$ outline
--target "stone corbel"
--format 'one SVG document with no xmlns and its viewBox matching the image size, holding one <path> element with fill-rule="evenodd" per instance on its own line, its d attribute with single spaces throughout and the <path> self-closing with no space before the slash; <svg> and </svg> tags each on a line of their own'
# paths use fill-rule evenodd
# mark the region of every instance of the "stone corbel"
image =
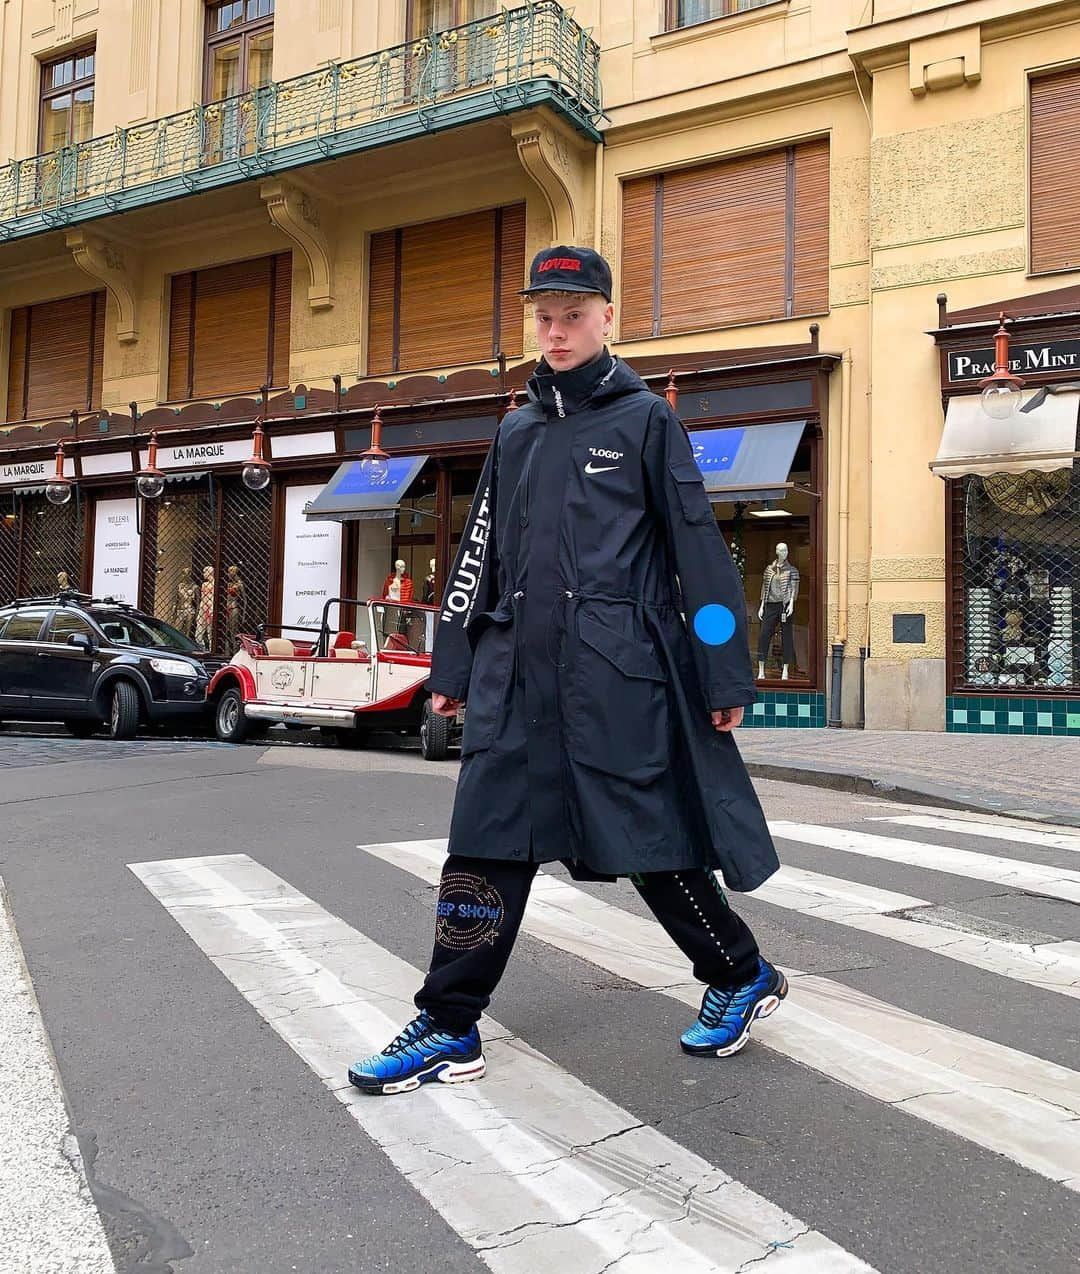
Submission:
<svg viewBox="0 0 1080 1274">
<path fill-rule="evenodd" d="M 130 251 L 107 239 L 86 229 L 73 229 L 66 232 L 65 242 L 79 268 L 98 282 L 104 284 L 118 308 L 117 339 L 121 344 L 131 344 L 138 340 L 136 289 L 137 266 Z"/>
<path fill-rule="evenodd" d="M 260 194 L 266 205 L 271 221 L 300 248 L 308 265 L 310 280 L 308 295 L 309 306 L 315 312 L 333 307 L 333 254 L 331 244 L 323 227 L 318 205 L 309 193 L 284 180 L 272 179 L 260 184 Z"/>
<path fill-rule="evenodd" d="M 590 245 L 593 235 L 593 218 L 592 209 L 594 194 L 593 164 L 595 148 L 555 116 L 539 110 L 511 116 L 511 127 L 520 163 L 544 195 L 551 217 L 554 243 Z"/>
<path fill-rule="evenodd" d="M 977 84 L 981 78 L 981 27 L 972 26 L 911 42 L 909 49 L 909 89 L 916 98 L 951 88 Z"/>
</svg>

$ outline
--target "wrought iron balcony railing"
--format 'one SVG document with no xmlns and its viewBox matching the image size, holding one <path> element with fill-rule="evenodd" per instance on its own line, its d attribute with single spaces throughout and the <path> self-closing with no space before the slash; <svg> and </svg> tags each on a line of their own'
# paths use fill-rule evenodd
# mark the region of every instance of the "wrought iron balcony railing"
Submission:
<svg viewBox="0 0 1080 1274">
<path fill-rule="evenodd" d="M 0 166 L 0 240 L 27 237 L 145 205 L 165 201 L 542 104 L 550 105 L 582 132 L 598 141 L 597 125 L 602 113 L 596 43 L 554 0 L 535 0 L 503 13 L 283 81 L 270 83 L 243 95 L 219 101 Z"/>
</svg>

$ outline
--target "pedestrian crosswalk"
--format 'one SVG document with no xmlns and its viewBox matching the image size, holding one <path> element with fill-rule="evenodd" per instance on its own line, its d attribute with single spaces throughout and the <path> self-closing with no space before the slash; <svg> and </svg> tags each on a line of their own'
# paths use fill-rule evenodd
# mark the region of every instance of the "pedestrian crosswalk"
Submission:
<svg viewBox="0 0 1080 1274">
<path fill-rule="evenodd" d="M 754 1183 L 744 1183 L 718 1149 L 704 1154 L 642 1119 L 492 1019 L 481 1022 L 489 1070 L 483 1083 L 383 1100 L 362 1097 L 345 1080 L 349 1061 L 381 1047 L 410 1016 L 420 971 L 249 855 L 229 854 L 129 864 L 130 869 L 238 992 L 306 1063 L 407 1180 L 491 1269 L 516 1274 L 548 1266 L 577 1272 L 738 1271 L 758 1261 L 789 1271 L 869 1271 L 872 1251 Z M 829 976 L 796 970 L 778 949 L 792 989 L 781 1011 L 755 1027 L 754 1046 L 908 1120 L 906 1138 L 950 1136 L 971 1155 L 997 1156 L 1073 1201 L 1080 1188 L 1080 1071 L 996 1039 L 994 1023 L 978 1032 L 911 1011 Z M 940 903 L 937 872 L 1060 903 L 1080 901 L 1080 871 L 1025 860 L 1024 847 L 1067 854 L 1080 846 L 1068 832 L 916 813 L 875 820 L 876 832 L 785 820 L 769 824 L 781 848 L 796 846 L 802 861 L 818 847 L 882 866 L 881 882 L 848 879 L 830 856 L 831 874 L 788 864 L 752 896 L 767 908 L 869 935 L 934 966 L 944 986 L 958 963 L 1008 996 L 1043 995 L 1069 1036 L 1080 1034 L 1080 941 L 993 924 Z M 549 948 L 686 1007 L 688 1021 L 702 994 L 683 958 L 656 923 L 619 903 L 626 895 L 587 890 L 546 869 L 536 880 L 522 930 Z M 438 881 L 447 844 L 436 839 L 358 845 L 355 871 L 380 862 L 394 869 L 402 891 Z M 953 845 L 976 838 L 1001 842 L 1012 858 Z M 887 865 L 903 865 L 910 893 L 889 888 Z"/>
</svg>

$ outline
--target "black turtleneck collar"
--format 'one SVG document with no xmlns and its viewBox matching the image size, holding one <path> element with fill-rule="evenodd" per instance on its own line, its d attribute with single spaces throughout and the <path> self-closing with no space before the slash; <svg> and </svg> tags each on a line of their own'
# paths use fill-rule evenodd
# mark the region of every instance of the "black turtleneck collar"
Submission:
<svg viewBox="0 0 1080 1274">
<path fill-rule="evenodd" d="M 576 368 L 565 371 L 554 371 L 543 357 L 534 372 L 530 387 L 549 416 L 565 416 L 577 411 L 584 405 L 610 373 L 615 362 L 606 345 L 592 360 Z"/>
</svg>

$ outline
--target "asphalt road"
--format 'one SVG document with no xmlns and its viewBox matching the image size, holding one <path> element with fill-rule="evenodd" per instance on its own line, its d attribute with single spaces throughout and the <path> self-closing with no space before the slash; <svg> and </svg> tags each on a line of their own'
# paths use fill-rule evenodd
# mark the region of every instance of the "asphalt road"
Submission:
<svg viewBox="0 0 1080 1274">
<path fill-rule="evenodd" d="M 502 1028 L 482 1083 L 389 1099 L 359 1098 L 343 1085 L 346 1065 L 393 1017 L 430 953 L 437 844 L 449 825 L 456 765 L 425 763 L 412 751 L 343 752 L 295 744 L 243 747 L 157 740 L 128 744 L 0 735 L 0 875 L 116 1269 L 190 1274 L 537 1268 L 538 1251 L 563 1270 L 740 1269 L 753 1262 L 805 1270 L 874 1269 L 902 1274 L 1065 1274 L 1080 1254 L 1080 837 L 1039 829 L 778 783 L 759 784 L 789 874 L 756 896 L 733 899 L 773 961 L 795 971 L 790 998 L 738 1058 L 709 1061 L 682 1056 L 676 1039 L 694 1015 L 689 992 L 650 947 L 636 893 L 624 884 L 573 887 L 556 871 L 490 1010 Z M 47 1229 L 72 1208 L 49 1178 L 0 1176 L 0 1205 L 39 1219 L 30 1250 L 55 1253 Z M 52 1125 L 30 1096 L 0 1126 L 0 1161 Z M 0 1273 L 84 1268 L 42 1256 L 36 1267 L 0 1243 Z M 542 1177 L 513 1158 L 524 1135 L 547 1148 Z M 600 1204 L 574 1215 L 572 1196 L 604 1188 Z"/>
</svg>

